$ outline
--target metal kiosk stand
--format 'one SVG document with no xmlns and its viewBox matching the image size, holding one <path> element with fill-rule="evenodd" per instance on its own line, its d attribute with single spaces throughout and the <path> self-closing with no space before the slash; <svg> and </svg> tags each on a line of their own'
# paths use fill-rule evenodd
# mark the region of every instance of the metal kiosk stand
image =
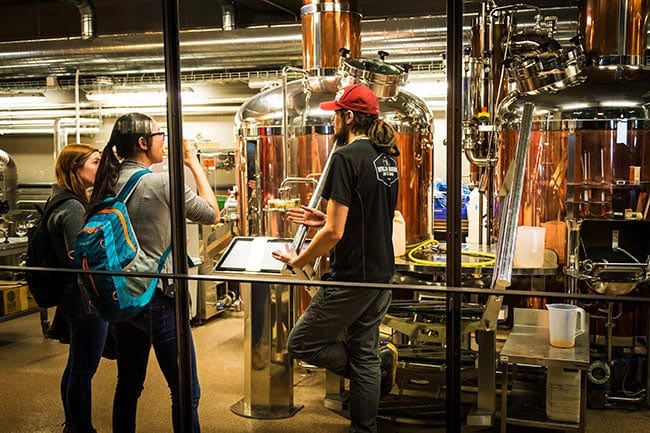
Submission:
<svg viewBox="0 0 650 433">
<path fill-rule="evenodd" d="M 265 419 L 275 419 L 291 417 L 304 406 L 294 406 L 293 399 L 293 374 L 292 361 L 287 352 L 287 339 L 291 326 L 291 289 L 290 285 L 240 282 L 240 290 L 244 303 L 244 348 L 245 382 L 244 397 L 232 406 L 231 410 L 238 415 L 250 418 Z M 272 258 L 271 252 L 281 248 L 292 240 L 263 237 L 235 237 L 229 245 L 215 269 L 215 271 L 244 276 L 279 275 L 284 264 Z"/>
</svg>

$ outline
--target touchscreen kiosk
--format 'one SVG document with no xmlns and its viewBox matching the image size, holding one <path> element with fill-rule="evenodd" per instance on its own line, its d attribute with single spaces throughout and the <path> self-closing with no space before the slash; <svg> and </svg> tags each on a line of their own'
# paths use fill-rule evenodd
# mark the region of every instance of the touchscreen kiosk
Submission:
<svg viewBox="0 0 650 433">
<path fill-rule="evenodd" d="M 272 257 L 272 252 L 276 250 L 285 248 L 285 245 L 291 245 L 293 239 L 262 237 L 235 237 L 228 247 L 215 267 L 215 271 L 228 272 L 260 274 L 280 274 L 284 264 Z"/>
</svg>

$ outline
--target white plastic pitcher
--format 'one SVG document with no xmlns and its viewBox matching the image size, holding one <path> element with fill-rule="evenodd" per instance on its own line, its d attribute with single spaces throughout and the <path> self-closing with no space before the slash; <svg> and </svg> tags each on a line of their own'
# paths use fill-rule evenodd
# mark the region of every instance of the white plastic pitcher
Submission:
<svg viewBox="0 0 650 433">
<path fill-rule="evenodd" d="M 563 348 L 570 348 L 575 346 L 575 338 L 583 333 L 587 330 L 587 319 L 585 310 L 574 305 L 566 304 L 547 304 L 549 329 L 549 339 L 552 346 Z"/>
</svg>

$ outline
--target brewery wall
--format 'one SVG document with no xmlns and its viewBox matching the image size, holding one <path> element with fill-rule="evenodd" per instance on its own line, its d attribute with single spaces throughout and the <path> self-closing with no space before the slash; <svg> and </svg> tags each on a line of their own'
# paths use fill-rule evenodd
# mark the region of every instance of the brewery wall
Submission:
<svg viewBox="0 0 650 433">
<path fill-rule="evenodd" d="M 53 135 L 5 135 L 0 138 L 0 148 L 12 155 L 18 168 L 18 183 L 31 183 L 52 182 L 54 178 Z M 233 150 L 233 115 L 228 115 L 190 116 L 184 116 L 183 135 L 189 139 L 196 139 L 199 134 L 202 141 L 197 144 L 202 148 Z M 446 148 L 443 144 L 446 134 L 446 126 L 443 112 L 433 107 L 434 119 L 434 177 L 444 179 L 446 176 Z M 102 121 L 99 134 L 82 136 L 80 141 L 102 149 L 107 143 L 115 117 L 104 117 Z M 68 137 L 68 143 L 72 143 L 76 140 L 75 135 L 71 133 Z M 164 115 L 154 116 L 164 124 Z M 142 111 L 146 113 L 148 109 L 133 109 Z M 468 173 L 467 169 L 462 173 Z M 465 166 L 469 164 L 464 161 Z"/>
<path fill-rule="evenodd" d="M 50 182 L 54 181 L 53 135 L 8 135 L 0 138 L 0 148 L 12 155 L 18 168 L 18 183 L 31 183 Z M 200 137 L 199 147 L 219 148 L 224 150 L 233 149 L 232 116 L 211 116 L 185 117 L 183 128 L 184 137 L 195 140 Z M 81 136 L 81 142 L 100 148 L 104 147 L 108 141 L 115 117 L 107 117 L 102 119 L 102 123 L 98 134 Z M 68 144 L 76 141 L 75 135 L 71 133 L 68 137 Z M 156 116 L 161 122 L 164 128 L 164 116 Z M 147 109 L 133 109 L 147 113 Z"/>
</svg>

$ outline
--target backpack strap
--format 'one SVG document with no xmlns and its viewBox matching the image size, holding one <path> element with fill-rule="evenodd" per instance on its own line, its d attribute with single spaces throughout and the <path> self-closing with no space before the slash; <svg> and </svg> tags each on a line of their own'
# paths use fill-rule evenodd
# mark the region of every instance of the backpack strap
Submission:
<svg viewBox="0 0 650 433">
<path fill-rule="evenodd" d="M 116 197 L 116 201 L 126 202 L 129 198 L 131 194 L 141 179 L 145 174 L 151 173 L 151 171 L 147 169 L 141 169 L 132 174 L 131 176 L 122 188 L 121 188 Z"/>
<path fill-rule="evenodd" d="M 172 248 L 170 244 L 165 250 L 158 261 L 157 261 L 159 265 L 158 272 L 160 272 L 171 252 L 171 250 Z"/>
<path fill-rule="evenodd" d="M 157 260 L 158 266 L 157 273 L 160 273 L 165 263 L 171 252 L 172 248 L 170 244 L 163 253 L 158 261 Z M 161 278 L 154 278 L 149 285 L 145 291 L 146 292 L 147 292 L 154 289 L 160 279 Z M 164 286 L 163 289 L 164 291 Z"/>
<path fill-rule="evenodd" d="M 63 191 L 62 193 L 52 196 L 48 199 L 42 212 L 41 220 L 46 222 L 51 214 L 57 206 L 68 200 L 73 199 L 78 200 L 81 204 L 81 200 L 74 194 L 68 191 Z"/>
</svg>

